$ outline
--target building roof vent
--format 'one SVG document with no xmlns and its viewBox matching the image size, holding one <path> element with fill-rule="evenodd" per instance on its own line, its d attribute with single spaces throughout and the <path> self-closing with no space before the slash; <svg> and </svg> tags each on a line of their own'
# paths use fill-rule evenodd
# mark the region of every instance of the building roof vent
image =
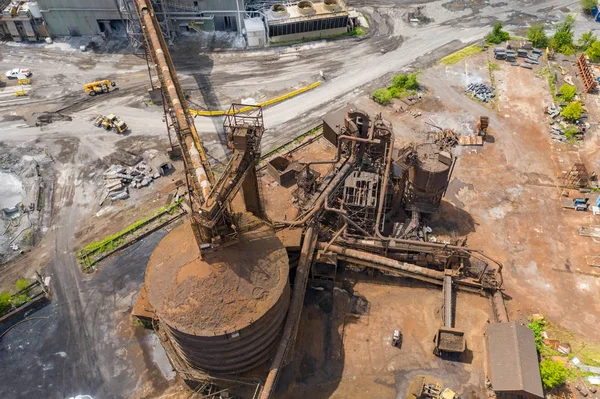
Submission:
<svg viewBox="0 0 600 399">
<path fill-rule="evenodd" d="M 341 10 L 341 5 L 339 4 L 339 0 L 324 0 L 324 9 L 330 12 L 337 12 Z"/>
<path fill-rule="evenodd" d="M 274 18 L 285 18 L 289 16 L 289 14 L 285 5 L 281 4 L 274 4 L 271 8 L 271 13 Z"/>
<path fill-rule="evenodd" d="M 316 13 L 314 6 L 311 1 L 303 0 L 305 1 L 300 1 L 297 5 L 299 12 L 304 15 L 312 15 Z"/>
</svg>

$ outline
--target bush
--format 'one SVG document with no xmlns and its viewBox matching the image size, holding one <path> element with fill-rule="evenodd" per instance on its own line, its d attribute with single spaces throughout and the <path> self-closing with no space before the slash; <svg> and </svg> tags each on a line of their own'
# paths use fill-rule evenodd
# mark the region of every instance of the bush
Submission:
<svg viewBox="0 0 600 399">
<path fill-rule="evenodd" d="M 545 33 L 544 24 L 537 24 L 532 26 L 531 26 L 528 32 L 527 37 L 532 43 L 534 47 L 539 48 L 545 48 L 548 44 L 548 38 Z"/>
<path fill-rule="evenodd" d="M 596 36 L 592 33 L 594 32 L 590 30 L 590 31 L 583 34 L 580 38 L 578 42 L 580 49 L 584 50 L 584 51 L 588 49 L 591 45 L 597 41 L 597 40 Z"/>
<path fill-rule="evenodd" d="M 564 83 L 560 88 L 561 97 L 564 101 L 568 102 L 572 101 L 575 95 L 577 90 L 576 86 L 569 86 L 571 85 Z"/>
<path fill-rule="evenodd" d="M 574 138 L 579 132 L 579 128 L 577 126 L 573 125 L 568 125 L 563 131 L 566 138 L 570 140 Z"/>
<path fill-rule="evenodd" d="M 21 279 L 16 282 L 15 286 L 18 292 L 26 288 L 31 284 L 28 280 L 22 279 Z"/>
<path fill-rule="evenodd" d="M 600 61 L 600 42 L 596 41 L 596 42 L 592 43 L 586 52 L 587 56 L 594 62 Z"/>
<path fill-rule="evenodd" d="M 598 5 L 597 0 L 580 0 L 580 4 L 583 10 L 584 11 L 591 14 L 592 10 Z"/>
<path fill-rule="evenodd" d="M 398 74 L 400 75 L 395 75 L 392 80 L 392 86 L 396 88 L 400 88 L 404 89 L 406 85 L 407 79 L 408 81 L 408 76 L 403 74 Z"/>
<path fill-rule="evenodd" d="M 0 295 L 0 315 L 3 315 L 7 313 L 12 309 L 11 296 L 10 292 L 1 292 Z"/>
<path fill-rule="evenodd" d="M 534 336 L 536 347 L 538 351 L 541 350 L 542 346 L 544 345 L 543 342 L 542 332 L 543 332 L 545 324 L 544 320 L 535 320 L 530 323 L 529 322 L 528 328 L 532 330 L 534 334 Z"/>
<path fill-rule="evenodd" d="M 550 47 L 559 52 L 569 55 L 574 53 L 573 38 L 573 30 L 575 22 L 575 18 L 571 15 L 567 15 L 566 20 L 562 23 L 560 23 L 555 26 L 556 30 L 550 42 Z"/>
<path fill-rule="evenodd" d="M 373 100 L 382 105 L 387 105 L 391 102 L 392 96 L 389 90 L 384 88 L 382 88 L 375 91 L 372 96 Z"/>
<path fill-rule="evenodd" d="M 411 73 L 413 74 L 408 75 L 407 80 L 405 86 L 406 89 L 411 90 L 415 90 L 419 87 L 419 83 L 417 78 L 418 72 Z"/>
<path fill-rule="evenodd" d="M 583 111 L 583 110 L 582 106 L 580 102 L 572 102 L 563 109 L 561 115 L 567 119 L 572 121 L 576 121 L 580 118 Z"/>
<path fill-rule="evenodd" d="M 401 74 L 393 76 L 391 88 L 382 88 L 375 91 L 372 96 L 373 100 L 382 105 L 386 105 L 390 103 L 392 98 L 400 98 L 408 91 L 417 89 L 419 85 L 417 77 L 419 72 L 414 72 L 408 75 Z"/>
<path fill-rule="evenodd" d="M 543 385 L 545 389 L 551 390 L 558 387 L 562 385 L 566 382 L 568 370 L 563 363 L 555 361 L 549 359 L 545 359 L 540 364 L 540 371 Z"/>
<path fill-rule="evenodd" d="M 494 26 L 491 33 L 486 37 L 487 42 L 491 44 L 496 44 L 501 43 L 506 41 L 510 39 L 510 34 L 507 32 L 502 30 L 502 24 L 503 23 L 499 22 L 494 25 Z"/>
<path fill-rule="evenodd" d="M 400 90 L 401 91 L 412 90 L 416 90 L 419 86 L 418 77 L 418 72 L 414 72 L 408 75 L 400 74 L 393 77 L 392 83 L 392 87 Z"/>
<path fill-rule="evenodd" d="M 394 98 L 398 98 L 398 99 L 402 97 L 403 91 L 402 91 L 396 87 L 391 87 L 388 91 L 391 97 Z"/>
</svg>

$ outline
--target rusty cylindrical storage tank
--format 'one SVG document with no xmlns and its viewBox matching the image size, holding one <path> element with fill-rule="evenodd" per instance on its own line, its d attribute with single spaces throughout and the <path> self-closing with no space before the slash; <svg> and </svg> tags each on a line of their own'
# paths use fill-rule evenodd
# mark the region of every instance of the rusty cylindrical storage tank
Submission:
<svg viewBox="0 0 600 399">
<path fill-rule="evenodd" d="M 445 151 L 441 151 L 436 144 L 427 143 L 417 146 L 417 163 L 409 169 L 407 185 L 410 198 L 406 199 L 408 203 L 417 203 L 428 204 L 437 207 L 447 187 L 453 161 L 453 156 L 449 153 Z"/>
<path fill-rule="evenodd" d="M 146 273 L 145 284 L 149 301 L 179 356 L 190 366 L 210 373 L 227 374 L 238 374 L 252 369 L 264 363 L 273 354 L 289 303 L 290 290 L 288 283 L 288 259 L 284 246 L 271 229 L 254 216 L 244 215 L 238 224 L 241 230 L 238 243 L 216 249 L 212 252 L 200 255 L 189 221 L 173 230 L 158 244 L 149 261 Z M 250 232 L 243 226 L 255 226 Z"/>
</svg>

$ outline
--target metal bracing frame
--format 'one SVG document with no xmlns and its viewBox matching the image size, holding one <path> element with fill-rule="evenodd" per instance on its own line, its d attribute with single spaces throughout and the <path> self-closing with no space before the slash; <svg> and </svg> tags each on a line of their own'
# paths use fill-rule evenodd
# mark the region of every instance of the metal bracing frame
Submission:
<svg viewBox="0 0 600 399">
<path fill-rule="evenodd" d="M 147 58 L 144 50 L 145 46 L 145 42 L 142 34 L 138 18 L 137 13 L 133 4 L 133 0 L 119 0 L 119 10 L 125 25 L 126 32 L 130 47 L 131 47 L 133 54 Z"/>
<path fill-rule="evenodd" d="M 563 186 L 569 188 L 577 188 L 588 187 L 589 185 L 590 176 L 587 169 L 583 163 L 575 163 L 568 173 L 563 177 L 564 181 Z"/>
<path fill-rule="evenodd" d="M 172 23 L 169 11 L 169 0 L 156 0 L 157 4 L 160 8 L 160 12 L 156 14 L 162 14 L 162 20 L 163 21 L 159 20 L 159 25 L 168 44 L 172 44 L 173 39 L 172 32 Z"/>
<path fill-rule="evenodd" d="M 133 4 L 134 0 L 119 0 L 119 11 L 125 24 L 126 32 L 130 46 L 134 54 L 139 56 L 148 57 L 144 52 L 146 45 L 140 25 L 137 13 Z M 159 21 L 159 25 L 164 36 L 168 43 L 171 44 L 173 39 L 172 35 L 171 20 L 167 4 L 169 0 L 158 0 L 156 2 L 161 12 L 156 15 L 162 15 L 163 17 L 162 21 Z"/>
</svg>

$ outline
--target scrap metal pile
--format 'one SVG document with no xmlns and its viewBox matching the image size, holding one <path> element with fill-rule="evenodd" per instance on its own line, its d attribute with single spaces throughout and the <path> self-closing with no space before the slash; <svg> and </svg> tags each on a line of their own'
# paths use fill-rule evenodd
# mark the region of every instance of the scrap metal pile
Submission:
<svg viewBox="0 0 600 399">
<path fill-rule="evenodd" d="M 480 101 L 487 103 L 492 100 L 495 96 L 494 87 L 481 83 L 470 83 L 466 89 L 466 93 L 472 94 L 474 97 Z"/>
<path fill-rule="evenodd" d="M 126 167 L 119 165 L 113 165 L 104 172 L 105 195 L 102 198 L 101 205 L 107 197 L 113 200 L 123 200 L 129 198 L 129 188 L 134 188 L 138 189 L 150 185 L 154 179 L 160 178 L 161 174 L 143 161 L 132 167 Z"/>
</svg>

